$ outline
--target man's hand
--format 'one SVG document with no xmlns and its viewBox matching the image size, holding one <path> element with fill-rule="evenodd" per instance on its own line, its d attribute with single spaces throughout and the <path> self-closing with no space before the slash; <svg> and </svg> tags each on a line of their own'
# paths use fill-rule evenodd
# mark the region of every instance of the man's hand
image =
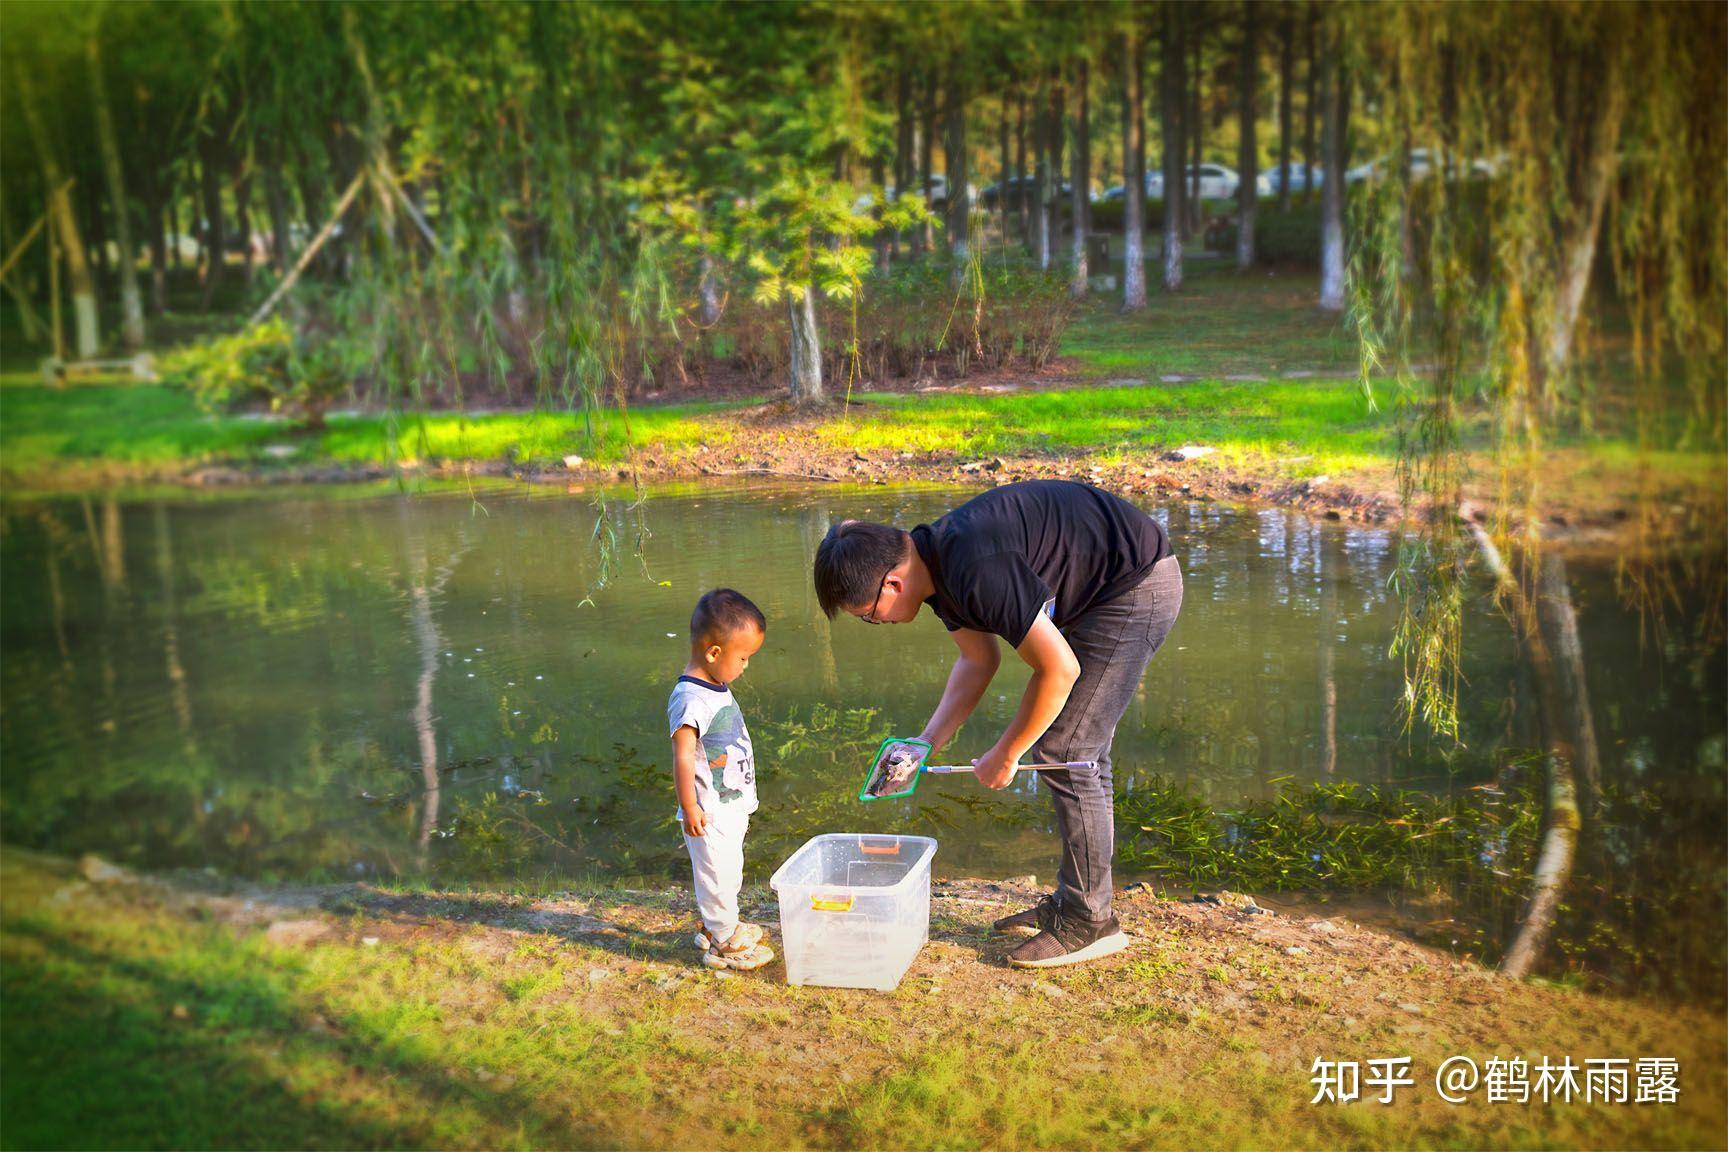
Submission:
<svg viewBox="0 0 1728 1152">
<path fill-rule="evenodd" d="M 682 813 L 682 822 L 684 833 L 693 838 L 702 838 L 705 834 L 708 822 L 706 814 L 700 807 L 692 809 L 684 809 Z"/>
<path fill-rule="evenodd" d="M 986 787 L 996 791 L 1005 787 L 1012 781 L 1017 769 L 1018 756 L 1011 757 L 999 748 L 992 748 L 982 757 L 973 761 L 975 777 Z"/>
</svg>

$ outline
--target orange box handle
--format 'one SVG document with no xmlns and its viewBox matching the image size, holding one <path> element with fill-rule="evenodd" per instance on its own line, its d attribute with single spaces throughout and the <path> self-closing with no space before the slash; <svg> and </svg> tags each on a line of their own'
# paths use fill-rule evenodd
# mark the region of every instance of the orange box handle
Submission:
<svg viewBox="0 0 1728 1152">
<path fill-rule="evenodd" d="M 872 842 L 860 837 L 859 847 L 862 852 L 869 855 L 898 855 L 901 850 L 901 842 L 896 840 Z"/>
<path fill-rule="evenodd" d="M 843 896 L 838 894 L 823 895 L 819 894 L 811 896 L 811 910 L 829 912 L 847 912 L 854 906 L 855 898 L 853 894 L 848 893 Z"/>
</svg>

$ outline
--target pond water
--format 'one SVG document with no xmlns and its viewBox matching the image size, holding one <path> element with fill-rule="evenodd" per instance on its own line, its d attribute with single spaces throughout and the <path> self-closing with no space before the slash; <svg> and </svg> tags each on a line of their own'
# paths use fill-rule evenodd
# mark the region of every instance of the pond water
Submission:
<svg viewBox="0 0 1728 1152">
<path fill-rule="evenodd" d="M 751 876 L 761 880 L 808 836 L 830 831 L 913 832 L 938 836 L 937 875 L 1053 874 L 1057 841 L 1034 775 L 994 795 L 967 777 L 926 779 L 913 799 L 860 806 L 855 794 L 878 738 L 918 732 L 939 695 L 954 649 L 933 617 L 892 629 L 823 619 L 808 581 L 813 552 L 833 517 L 870 517 L 912 526 L 968 497 L 964 490 L 820 487 L 659 490 L 642 508 L 650 533 L 640 553 L 605 572 L 595 530 L 629 554 L 633 522 L 623 500 L 512 487 L 433 495 L 328 493 L 205 501 L 77 499 L 8 504 L 0 521 L 0 807 L 6 841 L 70 854 L 93 851 L 136 866 L 205 868 L 242 876 L 399 879 L 439 884 L 677 877 L 684 866 L 670 783 L 664 700 L 686 657 L 688 612 L 701 590 L 730 584 L 760 603 L 770 622 L 767 642 L 736 689 L 758 748 L 762 803 L 749 847 Z M 1119 794 L 1178 787 L 1224 812 L 1311 782 L 1354 781 L 1441 797 L 1500 795 L 1534 738 L 1530 702 L 1503 619 L 1479 606 L 1466 619 L 1463 748 L 1404 733 L 1398 714 L 1403 671 L 1388 649 L 1398 607 L 1387 587 L 1397 540 L 1384 530 L 1318 523 L 1281 511 L 1174 502 L 1151 510 L 1166 522 L 1187 574 L 1183 615 L 1128 711 L 1115 746 Z M 1573 565 L 1597 728 L 1617 825 L 1585 861 L 1580 891 L 1610 892 L 1631 941 L 1617 956 L 1661 973 L 1665 933 L 1722 934 L 1724 682 L 1721 654 L 1646 640 L 1615 594 L 1610 568 Z M 976 756 L 1011 715 L 1025 675 L 1013 655 L 952 752 Z M 1420 921 L 1419 882 L 1388 906 Z M 1702 887 L 1675 901 L 1677 858 Z M 1494 909 L 1485 931 L 1490 948 L 1516 904 Z"/>
</svg>

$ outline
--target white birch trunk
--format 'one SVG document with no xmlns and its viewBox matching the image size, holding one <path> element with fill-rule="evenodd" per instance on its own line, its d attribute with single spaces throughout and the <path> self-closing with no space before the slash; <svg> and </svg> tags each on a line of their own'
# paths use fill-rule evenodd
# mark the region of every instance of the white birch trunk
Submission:
<svg viewBox="0 0 1728 1152">
<path fill-rule="evenodd" d="M 1342 312 L 1345 305 L 1345 274 L 1343 220 L 1343 188 L 1344 172 L 1342 135 L 1343 77 L 1339 59 L 1341 47 L 1323 15 L 1321 129 L 1324 174 L 1322 184 L 1322 257 L 1320 307 L 1325 311 Z"/>
<path fill-rule="evenodd" d="M 1139 23 L 1130 17 L 1125 44 L 1124 190 L 1125 194 L 1123 312 L 1143 310 L 1147 302 L 1144 259 L 1144 152 L 1142 102 L 1142 45 Z"/>
<path fill-rule="evenodd" d="M 789 297 L 791 335 L 790 394 L 794 402 L 800 404 L 818 404 L 823 398 L 822 366 L 815 310 L 815 288 L 808 285 L 802 293 Z"/>
</svg>

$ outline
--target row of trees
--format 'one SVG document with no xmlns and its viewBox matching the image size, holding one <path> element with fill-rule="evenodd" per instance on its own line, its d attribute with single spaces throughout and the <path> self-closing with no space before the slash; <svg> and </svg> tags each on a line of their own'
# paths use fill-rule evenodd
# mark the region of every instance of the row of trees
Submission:
<svg viewBox="0 0 1728 1152">
<path fill-rule="evenodd" d="M 1464 273 L 1489 301 L 1534 304 L 1532 350 L 1546 378 L 1564 378 L 1611 198 L 1617 240 L 1626 282 L 1645 284 L 1652 335 L 1719 327 L 1704 306 L 1720 271 L 1681 238 L 1720 228 L 1720 130 L 1698 102 L 1721 68 L 1707 56 L 1720 19 L 1704 8 L 1657 6 L 1637 20 L 1543 5 L 1432 12 L 1422 6 L 1210 1 L 1068 5 L 721 4 L 7 5 L 2 226 L 9 293 L 28 331 L 54 285 L 26 248 L 43 233 L 63 256 L 83 357 L 99 348 L 98 277 L 115 281 L 124 343 L 142 344 L 188 234 L 196 234 L 205 308 L 234 276 L 325 285 L 286 294 L 302 327 L 359 338 L 358 371 L 390 398 L 459 394 L 463 375 L 518 372 L 567 397 L 605 392 L 656 325 L 712 325 L 732 292 L 787 310 L 793 394 L 818 397 L 815 300 L 856 300 L 870 273 L 910 254 L 946 250 L 958 293 L 987 246 L 1017 235 L 1041 269 L 1059 265 L 1062 215 L 1070 217 L 1072 290 L 1088 291 L 1089 189 L 1100 179 L 1125 183 L 1124 309 L 1146 305 L 1143 180 L 1150 154 L 1163 163 L 1162 285 L 1177 291 L 1199 210 L 1194 165 L 1235 151 L 1237 262 L 1254 263 L 1258 168 L 1274 153 L 1280 171 L 1315 161 L 1324 172 L 1321 306 L 1341 312 L 1348 303 L 1344 166 L 1348 155 L 1389 157 L 1359 212 L 1358 313 L 1391 316 L 1433 304 L 1435 266 L 1420 246 L 1447 212 L 1474 212 Z M 1502 175 L 1473 200 L 1411 170 L 1416 148 L 1454 177 L 1484 163 Z M 1648 100 L 1628 99 L 1632 43 L 1673 62 Z M 1004 184 L 991 215 L 972 211 L 959 190 L 993 177 Z M 1393 267 L 1372 236 L 1396 238 Z M 1651 193 L 1677 180 L 1678 206 Z"/>
<path fill-rule="evenodd" d="M 1259 122 L 1276 109 L 1279 165 L 1316 162 L 1317 95 L 1337 53 L 1321 54 L 1321 7 L 1213 2 L 1181 5 L 930 7 L 842 4 L 796 8 L 725 5 L 537 7 L 409 5 L 392 14 L 356 6 L 8 5 L 4 145 L 13 158 L 3 177 L 5 249 L 20 256 L 40 214 L 69 279 L 80 357 L 98 352 L 101 295 L 118 296 L 124 345 L 142 346 L 148 318 L 167 309 L 169 277 L 185 258 L 195 261 L 207 310 L 231 280 L 286 279 L 307 255 L 312 279 L 341 284 L 440 271 L 503 326 L 570 301 L 562 281 L 577 267 L 620 286 L 657 287 L 632 303 L 639 320 L 661 318 L 660 294 L 712 325 L 729 286 L 788 303 L 794 331 L 813 333 L 813 298 L 856 295 L 871 264 L 859 240 L 873 234 L 876 265 L 936 249 L 939 230 L 958 272 L 989 234 L 1020 236 L 1040 269 L 1059 265 L 1062 216 L 1069 217 L 1074 293 L 1088 291 L 1089 189 L 1128 173 L 1126 308 L 1144 307 L 1141 191 L 1149 144 L 1165 153 L 1165 287 L 1181 286 L 1182 244 L 1200 224 L 1197 169 L 1212 122 L 1216 158 L 1236 134 L 1243 177 L 1239 260 L 1252 263 Z M 37 257 L 5 280 L 28 338 L 50 284 Z M 993 220 L 973 219 L 959 188 L 998 180 Z M 1157 121 L 1145 130 L 1149 45 L 1163 43 Z M 807 352 L 793 356 L 795 392 L 816 392 Z M 934 216 L 917 211 L 909 190 L 926 190 Z M 1343 137 L 1332 133 L 1332 166 L 1341 171 Z M 1279 78 L 1266 99 L 1258 76 L 1274 69 Z"/>
</svg>

